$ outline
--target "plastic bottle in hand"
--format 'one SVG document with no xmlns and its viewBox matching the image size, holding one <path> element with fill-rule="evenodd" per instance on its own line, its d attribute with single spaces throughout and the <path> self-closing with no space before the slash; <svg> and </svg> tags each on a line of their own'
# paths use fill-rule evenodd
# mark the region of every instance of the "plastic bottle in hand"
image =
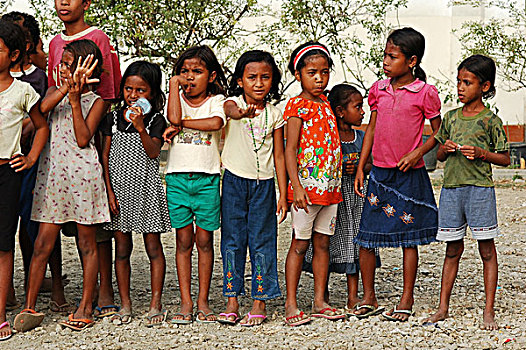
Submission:
<svg viewBox="0 0 526 350">
<path fill-rule="evenodd" d="M 141 109 L 143 114 L 144 115 L 148 114 L 151 110 L 151 105 L 147 99 L 141 97 L 131 106 L 133 107 L 137 107 Z M 130 115 L 134 112 L 130 109 L 127 109 L 127 110 L 124 117 L 126 121 L 131 122 Z"/>
</svg>

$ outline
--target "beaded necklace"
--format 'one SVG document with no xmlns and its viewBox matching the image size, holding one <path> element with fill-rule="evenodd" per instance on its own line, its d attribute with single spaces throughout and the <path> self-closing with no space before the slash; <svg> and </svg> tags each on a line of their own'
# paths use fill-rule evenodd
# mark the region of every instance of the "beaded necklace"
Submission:
<svg viewBox="0 0 526 350">
<path fill-rule="evenodd" d="M 267 134 L 267 130 L 268 114 L 267 107 L 266 105 L 264 109 L 265 113 L 265 118 L 263 130 L 263 137 L 261 143 L 258 148 L 255 137 L 253 125 L 251 119 L 248 119 L 249 123 L 252 140 L 254 148 L 255 149 L 253 149 L 256 154 L 257 174 L 257 185 L 259 185 L 259 181 L 260 165 L 258 153 L 264 145 Z"/>
</svg>

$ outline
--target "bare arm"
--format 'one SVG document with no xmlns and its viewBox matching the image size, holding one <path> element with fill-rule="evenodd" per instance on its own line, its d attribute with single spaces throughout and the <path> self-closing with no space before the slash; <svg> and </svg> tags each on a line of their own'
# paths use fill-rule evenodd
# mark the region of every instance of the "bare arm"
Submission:
<svg viewBox="0 0 526 350">
<path fill-rule="evenodd" d="M 436 145 L 438 141 L 435 138 L 435 136 L 439 130 L 441 123 L 441 117 L 439 116 L 430 120 L 430 122 L 433 132 L 427 141 L 421 146 L 410 152 L 402 157 L 398 163 L 397 166 L 401 171 L 405 172 L 409 170 L 415 166 L 418 161 Z"/>
<path fill-rule="evenodd" d="M 217 116 L 212 117 L 200 119 L 188 119 L 182 120 L 181 125 L 183 127 L 196 130 L 205 131 L 215 131 L 219 130 L 223 127 L 223 123 L 224 123 L 222 118 Z"/>
<path fill-rule="evenodd" d="M 108 196 L 109 207 L 112 214 L 117 215 L 119 211 L 119 206 L 118 201 L 112 188 L 110 179 L 109 170 L 109 158 L 111 146 L 111 142 L 112 136 L 104 136 L 103 139 L 102 162 L 104 179 Z"/>
<path fill-rule="evenodd" d="M 77 141 L 77 145 L 81 148 L 87 147 L 90 141 L 94 135 L 101 120 L 106 110 L 103 99 L 97 99 L 90 110 L 88 116 L 84 119 L 81 108 L 80 99 L 72 101 L 73 122 L 75 137 Z"/>
<path fill-rule="evenodd" d="M 56 87 L 51 87 L 47 90 L 46 95 L 42 101 L 40 108 L 40 112 L 44 115 L 48 113 L 61 102 L 64 97 L 66 96 L 68 88 L 65 84 L 58 88 Z"/>
<path fill-rule="evenodd" d="M 363 189 L 365 168 L 370 156 L 374 140 L 374 136 L 376 124 L 377 116 L 377 111 L 373 111 L 371 114 L 370 120 L 365 134 L 360 155 L 360 158 L 354 184 L 354 190 L 357 195 L 364 197 L 362 193 Z"/>
<path fill-rule="evenodd" d="M 256 105 L 248 105 L 246 109 L 242 109 L 238 107 L 236 103 L 233 101 L 226 101 L 223 106 L 225 113 L 228 118 L 238 120 L 244 118 L 254 118 L 255 116 L 256 109 Z"/>
<path fill-rule="evenodd" d="M 287 171 L 285 161 L 284 148 L 283 127 L 282 127 L 273 131 L 273 150 L 274 162 L 276 173 L 279 191 L 280 195 L 277 206 L 277 215 L 280 215 L 279 222 L 280 223 L 284 221 L 286 217 L 287 213 L 287 188 L 288 182 Z"/>
<path fill-rule="evenodd" d="M 287 140 L 285 150 L 285 160 L 287 172 L 293 188 L 294 197 L 293 200 L 293 205 L 296 210 L 303 209 L 308 213 L 307 205 L 312 205 L 307 193 L 301 184 L 298 176 L 297 157 L 297 146 L 299 141 L 302 124 L 303 122 L 301 118 L 295 117 L 289 117 L 287 124 Z"/>
<path fill-rule="evenodd" d="M 485 161 L 497 165 L 504 166 L 508 166 L 510 163 L 510 156 L 508 151 L 502 152 L 491 152 L 476 146 L 464 145 L 460 147 L 460 150 L 465 157 L 471 160 L 475 159 L 480 158 Z"/>
<path fill-rule="evenodd" d="M 185 79 L 180 76 L 173 76 L 170 80 L 169 85 L 169 89 L 168 106 L 167 113 L 168 113 L 167 117 L 170 123 L 175 126 L 181 126 L 182 116 L 182 111 L 180 98 L 179 91 L 181 83 Z"/>
</svg>

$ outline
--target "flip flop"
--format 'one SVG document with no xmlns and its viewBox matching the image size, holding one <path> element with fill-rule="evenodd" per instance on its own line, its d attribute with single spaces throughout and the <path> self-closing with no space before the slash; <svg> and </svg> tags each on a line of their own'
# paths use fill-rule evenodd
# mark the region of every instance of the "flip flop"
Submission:
<svg viewBox="0 0 526 350">
<path fill-rule="evenodd" d="M 285 318 L 285 322 L 288 326 L 293 327 L 299 326 L 305 324 L 306 324 L 312 321 L 313 320 L 302 311 L 300 313 L 295 315 L 291 316 Z M 298 321 L 293 322 L 292 319 L 298 319 Z"/>
<path fill-rule="evenodd" d="M 267 318 L 267 316 L 265 315 L 259 315 L 261 314 L 252 315 L 250 312 L 246 315 L 248 316 L 247 323 L 240 323 L 240 325 L 244 327 L 248 327 L 259 326 L 263 324 L 263 323 Z M 261 323 L 255 324 L 248 323 L 248 321 L 249 321 L 254 318 L 257 318 L 262 319 Z"/>
<path fill-rule="evenodd" d="M 51 300 L 49 303 L 49 310 L 55 313 L 66 313 L 68 314 L 74 312 L 74 306 L 67 302 L 61 305 L 60 305 L 55 301 Z"/>
<path fill-rule="evenodd" d="M 94 320 L 86 319 L 77 319 L 73 318 L 73 314 L 68 315 L 68 320 L 63 321 L 59 322 L 59 325 L 65 328 L 68 328 L 75 331 L 82 331 L 93 326 L 95 322 Z M 81 325 L 76 325 L 79 324 Z"/>
<path fill-rule="evenodd" d="M 147 323 L 146 326 L 148 327 L 152 327 L 157 326 L 163 324 L 166 320 L 167 315 L 168 311 L 166 310 L 161 310 L 161 312 L 157 313 L 152 315 L 146 316 L 147 320 L 151 323 Z M 161 321 L 152 323 L 152 319 L 159 316 L 163 316 L 162 317 Z"/>
<path fill-rule="evenodd" d="M 385 319 L 390 321 L 397 322 L 407 322 L 412 315 L 414 314 L 412 310 L 398 309 L 395 306 L 392 311 L 390 316 L 388 313 L 388 311 L 383 312 L 382 315 Z M 404 320 L 403 320 L 393 317 L 394 313 L 395 315 L 396 313 L 409 315 L 408 316 L 408 318 Z"/>
<path fill-rule="evenodd" d="M 0 341 L 4 341 L 10 339 L 13 335 L 12 329 L 11 332 L 9 335 L 0 338 Z M 0 330 L 6 327 L 10 327 L 10 326 L 9 322 L 6 321 L 1 324 L 0 325 Z"/>
<path fill-rule="evenodd" d="M 116 313 L 111 317 L 111 321 L 113 322 L 117 321 L 121 322 L 116 324 L 118 325 L 129 324 L 132 320 L 132 315 L 131 313 L 119 314 L 121 313 Z"/>
<path fill-rule="evenodd" d="M 120 312 L 120 307 L 119 307 L 115 305 L 106 305 L 101 307 L 97 306 L 95 307 L 95 311 L 99 312 L 94 316 L 98 319 L 101 319 L 106 317 L 115 315 L 119 310 Z M 106 310 L 111 310 L 109 311 L 104 311 Z"/>
<path fill-rule="evenodd" d="M 43 313 L 39 313 L 32 309 L 24 309 L 18 314 L 16 316 L 14 320 L 14 329 L 18 332 L 23 332 L 31 330 L 39 326 L 42 322 L 45 316 Z"/>
<path fill-rule="evenodd" d="M 354 316 L 354 311 L 355 313 L 356 309 L 359 305 L 359 303 L 357 303 L 351 308 L 345 306 L 343 310 L 342 310 L 344 314 L 348 317 Z"/>
<path fill-rule="evenodd" d="M 319 318 L 323 318 L 329 320 L 337 320 L 346 318 L 345 314 L 340 313 L 337 309 L 328 307 L 325 308 L 315 313 L 311 313 L 311 317 Z"/>
<path fill-rule="evenodd" d="M 235 325 L 239 320 L 240 319 L 238 313 L 234 312 L 230 312 L 232 313 L 220 313 L 219 316 L 223 316 L 226 318 L 224 319 L 218 319 L 217 322 L 228 325 Z M 231 320 L 228 318 L 232 316 L 236 317 L 235 318 L 234 320 Z"/>
<path fill-rule="evenodd" d="M 195 321 L 198 323 L 215 323 L 218 321 L 216 320 L 208 320 L 207 318 L 210 316 L 215 316 L 215 314 L 213 311 L 207 314 L 203 311 L 202 310 L 198 310 L 195 314 Z M 204 317 L 204 319 L 200 319 L 197 315 L 202 314 Z"/>
<path fill-rule="evenodd" d="M 185 313 L 176 312 L 178 313 L 175 313 L 170 322 L 170 323 L 175 324 L 189 324 L 193 323 L 193 314 L 191 313 L 183 314 Z M 181 316 L 184 318 L 180 319 L 176 319 L 175 316 Z M 189 320 L 188 318 L 189 316 Z"/>
<path fill-rule="evenodd" d="M 371 310 L 363 314 L 359 314 L 353 313 L 353 315 L 359 319 L 364 319 L 377 314 L 383 311 L 385 307 L 376 307 L 373 305 L 367 304 L 363 304 L 365 305 L 360 305 L 356 308 L 356 312 L 362 309 L 366 309 Z"/>
</svg>

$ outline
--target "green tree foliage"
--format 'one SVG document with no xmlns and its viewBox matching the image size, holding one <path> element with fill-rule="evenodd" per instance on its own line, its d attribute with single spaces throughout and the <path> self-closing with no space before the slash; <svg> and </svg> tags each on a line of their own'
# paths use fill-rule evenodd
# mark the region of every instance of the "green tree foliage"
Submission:
<svg viewBox="0 0 526 350">
<path fill-rule="evenodd" d="M 312 40 L 320 41 L 329 47 L 335 59 L 335 63 L 341 66 L 345 80 L 355 84 L 367 92 L 373 80 L 381 77 L 383 73 L 382 68 L 383 52 L 386 38 L 392 28 L 386 25 L 385 16 L 390 11 L 394 11 L 406 5 L 407 0 L 290 0 L 281 2 L 281 8 L 276 11 L 269 11 L 269 15 L 277 19 L 272 23 L 259 26 L 260 41 L 269 46 L 281 65 L 285 73 L 288 62 L 289 56 L 293 48 L 305 41 Z M 285 90 L 293 81 L 289 74 L 289 83 L 285 85 Z"/>
<path fill-rule="evenodd" d="M 505 88 L 510 91 L 515 91 L 526 87 L 526 2 L 523 0 L 520 2 L 507 0 L 503 1 L 500 0 L 496 1 L 488 1 L 484 4 L 489 7 L 494 6 L 509 12 L 507 18 L 493 18 L 487 21 L 469 21 L 463 24 L 460 30 L 456 31 L 463 50 L 463 56 L 467 57 L 474 54 L 484 54 L 493 58 L 497 65 L 499 74 L 503 81 Z M 460 2 L 455 2 L 452 4 L 460 4 L 476 6 L 481 6 L 481 0 L 464 0 Z"/>
</svg>

